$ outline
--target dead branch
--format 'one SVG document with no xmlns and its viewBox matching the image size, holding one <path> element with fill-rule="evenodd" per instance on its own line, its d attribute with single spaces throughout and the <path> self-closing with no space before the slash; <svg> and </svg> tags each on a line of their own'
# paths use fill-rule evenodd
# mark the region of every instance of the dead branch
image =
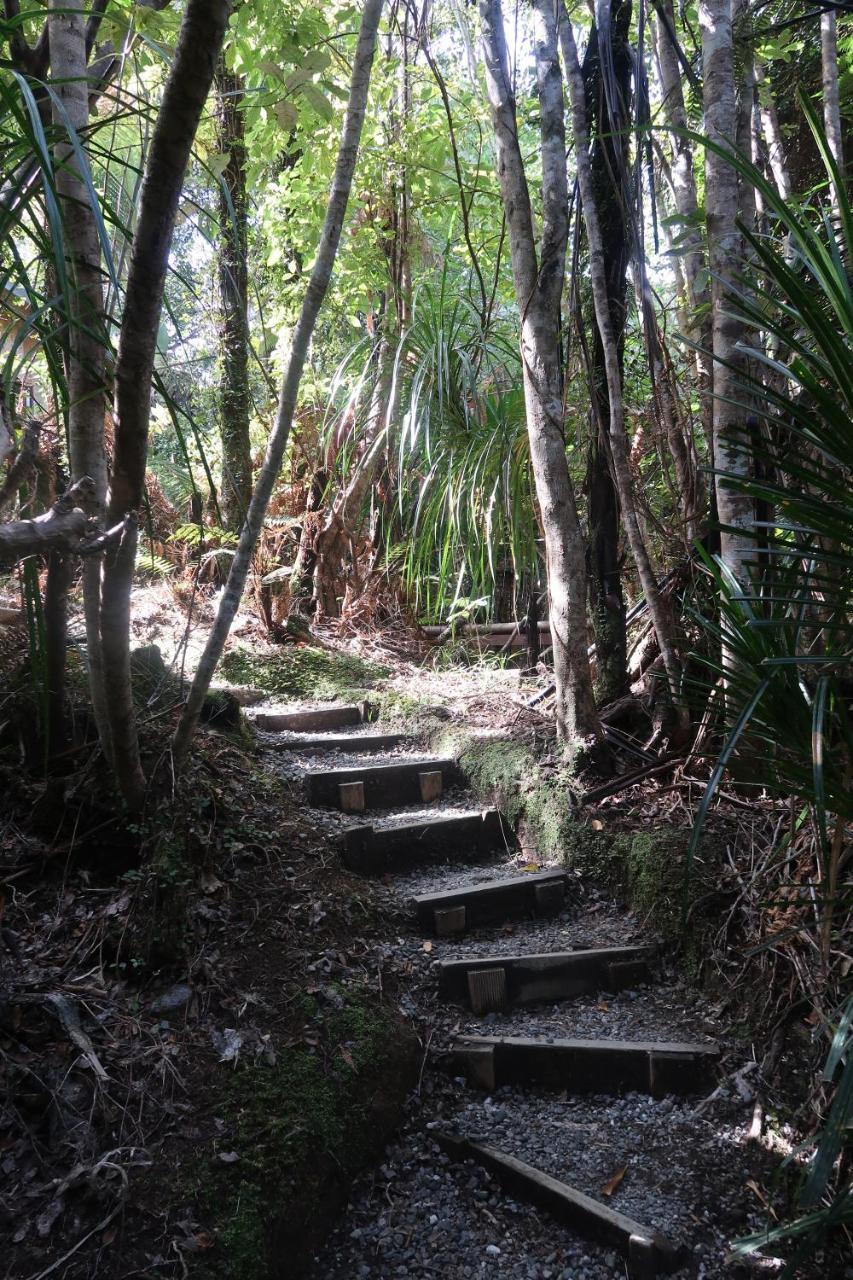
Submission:
<svg viewBox="0 0 853 1280">
<path fill-rule="evenodd" d="M 43 515 L 29 520 L 12 521 L 0 526 L 0 564 L 13 564 L 29 555 L 55 550 L 71 554 L 77 552 L 86 534 L 94 531 L 94 526 L 84 508 L 94 490 L 94 482 L 88 477 L 83 477 L 68 489 L 54 504 L 50 511 Z"/>
<path fill-rule="evenodd" d="M 663 762 L 654 764 L 621 777 L 585 793 L 581 798 L 581 805 L 589 804 L 618 793 L 646 778 L 658 775 L 682 763 L 684 758 L 679 756 Z"/>
</svg>

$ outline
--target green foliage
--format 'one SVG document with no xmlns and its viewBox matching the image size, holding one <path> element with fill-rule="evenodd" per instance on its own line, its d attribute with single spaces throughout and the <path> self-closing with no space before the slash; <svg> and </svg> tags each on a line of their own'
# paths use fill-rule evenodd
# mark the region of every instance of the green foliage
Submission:
<svg viewBox="0 0 853 1280">
<path fill-rule="evenodd" d="M 496 324 L 484 333 L 477 310 L 464 297 L 466 277 L 446 264 L 436 282 L 422 284 L 414 299 L 411 322 L 403 330 L 395 353 L 394 377 L 399 383 L 400 416 L 377 435 L 369 417 L 357 417 L 356 428 L 370 443 L 366 461 L 383 452 L 398 483 L 396 508 L 384 513 L 391 559 L 401 574 L 406 589 L 424 618 L 459 617 L 492 604 L 498 572 L 510 569 L 519 580 L 537 572 L 537 526 L 528 446 L 519 353 L 509 327 Z M 350 455 L 344 453 L 340 463 L 346 468 Z"/>
<path fill-rule="evenodd" d="M 749 323 L 776 341 L 777 350 L 750 349 L 757 372 L 743 377 L 744 400 L 751 413 L 761 412 L 762 435 L 742 442 L 760 464 L 749 480 L 728 475 L 728 482 L 766 507 L 768 515 L 754 526 L 757 551 L 750 583 L 738 582 L 721 564 L 707 563 L 719 591 L 720 619 L 713 633 L 731 656 L 724 673 L 721 663 L 710 663 L 715 675 L 726 679 L 727 738 L 698 812 L 689 855 L 695 854 L 714 793 L 740 743 L 746 741 L 752 775 L 765 789 L 787 795 L 809 816 L 816 843 L 818 869 L 811 928 L 830 983 L 834 932 L 850 908 L 839 873 L 846 825 L 853 816 L 853 724 L 848 711 L 853 553 L 850 499 L 853 471 L 853 286 L 847 265 L 853 253 L 853 209 L 812 107 L 803 99 L 802 106 L 825 164 L 827 181 L 841 194 L 835 219 L 818 202 L 801 208 L 781 200 L 771 185 L 745 160 L 729 157 L 743 178 L 759 189 L 778 229 L 773 239 L 746 232 L 754 261 L 730 303 Z M 838 1024 L 825 1080 L 830 1084 L 839 1065 L 844 1064 L 829 1114 L 816 1139 L 798 1202 L 807 1213 L 743 1244 L 746 1250 L 786 1237 L 800 1241 L 787 1269 L 789 1276 L 841 1222 L 853 1219 L 853 1187 L 838 1160 L 845 1134 L 853 1123 L 853 1053 L 849 1004 Z"/>
</svg>

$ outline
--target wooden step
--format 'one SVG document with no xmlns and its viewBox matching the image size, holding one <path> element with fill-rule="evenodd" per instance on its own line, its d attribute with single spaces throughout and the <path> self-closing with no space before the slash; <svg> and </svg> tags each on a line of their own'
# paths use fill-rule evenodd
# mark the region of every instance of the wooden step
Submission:
<svg viewBox="0 0 853 1280">
<path fill-rule="evenodd" d="M 558 869 L 537 872 L 473 884 L 457 889 L 417 896 L 413 900 L 416 917 L 421 926 L 441 934 L 457 932 L 525 915 L 552 915 L 562 910 L 568 877 L 564 871 Z M 456 927 L 444 928 L 444 922 L 457 920 Z M 442 915 L 448 911 L 457 913 L 455 917 Z"/>
<path fill-rule="evenodd" d="M 399 733 L 362 733 L 364 734 L 343 735 L 328 734 L 292 736 L 276 739 L 271 745 L 275 751 L 299 751 L 305 753 L 324 753 L 339 752 L 349 754 L 359 753 L 376 754 L 394 749 L 407 741 L 406 735 Z"/>
<path fill-rule="evenodd" d="M 438 968 L 439 994 L 442 998 L 468 1004 L 478 1013 L 515 1006 L 567 999 L 599 990 L 616 991 L 650 979 L 649 964 L 656 952 L 655 946 L 626 946 L 552 953 L 484 956 L 440 962 Z M 488 1002 L 490 975 L 502 972 L 504 997 L 501 1005 Z"/>
<path fill-rule="evenodd" d="M 304 777 L 304 785 L 309 804 L 341 807 L 340 786 L 358 782 L 363 783 L 365 808 L 389 808 L 401 805 L 425 803 L 425 786 L 429 792 L 427 799 L 435 799 L 435 788 L 425 780 L 429 774 L 439 773 L 444 784 L 459 781 L 460 775 L 456 762 L 451 759 L 428 759 L 381 765 L 364 765 L 332 770 L 309 771 Z"/>
<path fill-rule="evenodd" d="M 490 1091 L 505 1085 L 533 1085 L 579 1093 L 603 1094 L 636 1091 L 660 1098 L 668 1094 L 690 1094 L 710 1087 L 719 1054 L 717 1046 L 708 1044 L 609 1040 L 535 1039 L 524 1037 L 465 1037 L 456 1041 L 452 1049 L 453 1059 L 466 1068 L 471 1082 Z"/>
<path fill-rule="evenodd" d="M 335 706 L 305 708 L 286 712 L 258 712 L 253 719 L 258 728 L 270 731 L 313 732 L 348 727 L 362 723 L 364 719 L 363 706 L 353 705 L 333 705 Z"/>
<path fill-rule="evenodd" d="M 685 1260 L 685 1250 L 674 1247 L 658 1230 L 644 1226 L 548 1174 L 486 1143 L 452 1135 L 439 1133 L 434 1136 L 442 1150 L 455 1161 L 472 1160 L 488 1171 L 513 1198 L 532 1204 L 548 1213 L 556 1220 L 579 1235 L 617 1252 L 625 1260 L 631 1280 L 646 1280 L 678 1270 Z"/>
<path fill-rule="evenodd" d="M 344 833 L 343 862 L 350 869 L 366 875 L 379 874 L 392 870 L 400 871 L 427 862 L 463 856 L 474 860 L 490 856 L 511 846 L 514 842 L 511 829 L 503 823 L 501 816 L 496 810 L 475 810 L 444 816 L 387 826 L 362 825 L 350 828 Z"/>
</svg>

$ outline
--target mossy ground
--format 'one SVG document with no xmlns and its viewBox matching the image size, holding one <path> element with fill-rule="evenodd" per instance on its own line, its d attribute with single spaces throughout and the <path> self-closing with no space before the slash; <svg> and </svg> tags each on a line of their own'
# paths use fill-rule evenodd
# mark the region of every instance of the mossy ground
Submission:
<svg viewBox="0 0 853 1280">
<path fill-rule="evenodd" d="M 301 997 L 301 1007 L 316 1043 L 289 1045 L 273 1063 L 239 1065 L 222 1085 L 214 1108 L 223 1134 L 219 1147 L 228 1160 L 211 1159 L 202 1170 L 196 1192 L 205 1221 L 215 1230 L 216 1247 L 209 1257 L 204 1274 L 236 1280 L 297 1276 L 346 1194 L 351 1177 L 375 1156 L 388 1135 L 414 1077 L 417 1059 L 415 1038 L 371 992 L 348 989 L 343 1007 L 324 1018 L 310 995 Z"/>
<path fill-rule="evenodd" d="M 334 700 L 342 697 L 353 698 L 360 696 L 388 674 L 388 669 L 353 655 L 304 644 L 300 645 L 283 645 L 274 652 L 259 653 L 241 646 L 234 647 L 225 654 L 221 666 L 222 675 L 232 683 L 250 685 L 261 689 L 268 694 L 303 700 Z"/>
</svg>

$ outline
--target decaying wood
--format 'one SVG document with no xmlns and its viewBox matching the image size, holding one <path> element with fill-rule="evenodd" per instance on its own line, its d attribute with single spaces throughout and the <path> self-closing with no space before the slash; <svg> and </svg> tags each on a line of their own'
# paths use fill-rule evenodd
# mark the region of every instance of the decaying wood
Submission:
<svg viewBox="0 0 853 1280">
<path fill-rule="evenodd" d="M 92 480 L 85 476 L 65 492 L 44 515 L 30 519 L 12 521 L 0 526 L 0 563 L 13 564 L 30 555 L 54 550 L 72 554 L 78 551 L 87 534 L 95 530 L 86 509 L 94 487 Z"/>
</svg>

